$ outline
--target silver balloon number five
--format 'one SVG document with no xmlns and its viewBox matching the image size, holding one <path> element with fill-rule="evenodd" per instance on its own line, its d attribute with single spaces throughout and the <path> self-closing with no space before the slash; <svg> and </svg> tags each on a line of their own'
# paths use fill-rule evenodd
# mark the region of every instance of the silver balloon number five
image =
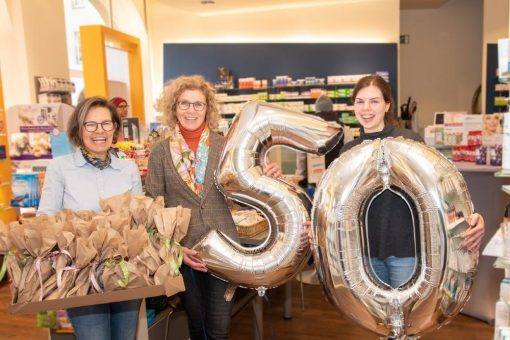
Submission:
<svg viewBox="0 0 510 340">
<path fill-rule="evenodd" d="M 467 218 L 472 214 L 473 208 L 465 182 L 455 167 L 437 151 L 420 143 L 399 137 L 363 143 L 346 152 L 330 166 L 317 187 L 312 213 L 316 266 L 323 287 L 333 304 L 363 326 L 382 336 L 391 336 L 398 339 L 415 336 L 437 328 L 457 314 L 467 301 L 477 267 L 478 253 L 472 253 L 462 246 L 461 234 L 468 228 Z M 372 197 L 386 190 L 403 193 L 417 210 L 419 239 L 416 270 L 409 280 L 397 289 L 393 289 L 374 276 L 367 254 L 365 232 L 367 228 L 377 228 L 377 226 L 367 226 L 365 217 Z"/>
<path fill-rule="evenodd" d="M 212 231 L 193 248 L 198 252 L 212 274 L 235 285 L 258 289 L 261 295 L 269 288 L 281 285 L 296 275 L 311 254 L 308 246 L 301 250 L 301 234 L 304 230 L 304 222 L 310 220 L 306 199 L 295 187 L 281 180 L 264 175 L 261 162 L 265 160 L 267 151 L 273 146 L 281 145 L 307 152 L 321 154 L 332 148 L 341 138 L 341 128 L 339 124 L 325 122 L 321 119 L 262 102 L 250 102 L 244 106 L 242 110 L 236 117 L 228 133 L 216 175 L 217 185 L 224 195 L 228 198 L 253 207 L 262 212 L 268 220 L 270 225 L 269 235 L 263 243 L 253 248 L 244 247 L 220 232 Z"/>
</svg>

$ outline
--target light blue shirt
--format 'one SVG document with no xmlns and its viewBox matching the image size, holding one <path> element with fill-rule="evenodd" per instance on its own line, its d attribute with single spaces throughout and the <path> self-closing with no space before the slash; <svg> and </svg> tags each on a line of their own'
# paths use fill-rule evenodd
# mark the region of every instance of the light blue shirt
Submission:
<svg viewBox="0 0 510 340">
<path fill-rule="evenodd" d="M 100 198 L 106 198 L 129 191 L 134 194 L 142 194 L 141 179 L 137 165 L 132 160 L 122 160 L 111 154 L 111 165 L 101 171 L 87 162 L 79 150 L 74 153 L 52 159 L 47 168 L 39 206 L 37 213 L 51 215 L 65 208 L 77 211 L 82 210 L 101 210 L 99 204 Z"/>
</svg>

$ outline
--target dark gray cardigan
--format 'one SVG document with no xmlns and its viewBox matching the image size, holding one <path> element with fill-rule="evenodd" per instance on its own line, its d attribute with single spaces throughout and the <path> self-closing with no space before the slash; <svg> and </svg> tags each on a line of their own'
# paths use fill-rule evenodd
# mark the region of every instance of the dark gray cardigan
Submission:
<svg viewBox="0 0 510 340">
<path fill-rule="evenodd" d="M 395 194 L 389 191 L 385 191 L 374 201 L 369 210 L 368 215 L 368 237 L 370 245 L 370 256 L 383 260 L 390 256 L 403 257 L 415 257 L 414 240 L 415 236 L 419 250 L 419 223 L 417 213 L 414 209 L 416 225 L 416 234 L 413 235 L 412 221 L 411 213 L 403 200 Z M 383 131 L 375 133 L 366 133 L 361 129 L 360 137 L 355 139 L 344 145 L 340 152 L 340 154 L 367 140 L 373 140 L 378 138 L 383 139 L 387 137 L 402 137 L 422 142 L 421 137 L 410 130 L 395 128 L 389 125 L 385 125 Z"/>
</svg>

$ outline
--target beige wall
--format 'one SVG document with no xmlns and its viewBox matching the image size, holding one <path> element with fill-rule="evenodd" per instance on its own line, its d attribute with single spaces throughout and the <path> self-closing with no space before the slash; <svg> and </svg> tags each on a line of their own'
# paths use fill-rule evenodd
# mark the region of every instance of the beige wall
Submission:
<svg viewBox="0 0 510 340">
<path fill-rule="evenodd" d="M 438 9 L 426 10 L 403 10 L 400 15 L 401 25 L 401 34 L 410 34 L 410 44 L 400 46 L 400 96 L 402 103 L 410 96 L 418 102 L 417 116 L 418 130 L 420 131 L 426 126 L 432 124 L 434 112 L 441 111 L 470 111 L 473 92 L 481 83 L 483 19 L 483 0 L 450 0 Z"/>
<path fill-rule="evenodd" d="M 0 31 L 0 63 L 4 93 L 5 107 L 8 108 L 14 105 L 31 103 L 35 102 L 35 76 L 43 76 L 69 78 L 65 31 L 64 10 L 62 0 L 0 0 L 4 3 L 0 7 L 3 12 L 0 17 L 7 18 L 8 22 L 3 22 Z"/>
<path fill-rule="evenodd" d="M 155 0 L 150 2 L 149 17 L 149 31 L 151 51 L 153 66 L 153 93 L 155 97 L 161 92 L 163 79 L 163 69 L 162 60 L 164 43 L 209 42 L 230 42 L 243 43 L 266 42 L 301 42 L 305 43 L 332 42 L 398 42 L 399 32 L 399 0 L 381 0 L 351 1 L 313 8 L 276 9 L 268 11 L 202 17 L 170 7 L 162 0 Z"/>
<path fill-rule="evenodd" d="M 485 113 L 485 102 L 486 98 L 485 93 L 485 87 L 487 74 L 486 73 L 486 45 L 490 43 L 497 43 L 498 39 L 509 37 L 509 0 L 486 0 L 484 3 L 483 32 L 483 43 L 482 66 L 482 113 Z"/>
</svg>

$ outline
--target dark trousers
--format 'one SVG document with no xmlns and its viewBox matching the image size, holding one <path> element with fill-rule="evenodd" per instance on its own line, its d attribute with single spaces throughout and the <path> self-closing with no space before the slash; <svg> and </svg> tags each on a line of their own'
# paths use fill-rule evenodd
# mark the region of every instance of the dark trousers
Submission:
<svg viewBox="0 0 510 340">
<path fill-rule="evenodd" d="M 188 319 L 188 325 L 191 339 L 196 340 L 207 339 L 229 339 L 232 303 L 225 301 L 224 294 L 229 284 L 214 277 L 210 274 L 196 271 L 185 265 L 184 264 L 181 268 L 186 291 L 180 294 Z"/>
</svg>

